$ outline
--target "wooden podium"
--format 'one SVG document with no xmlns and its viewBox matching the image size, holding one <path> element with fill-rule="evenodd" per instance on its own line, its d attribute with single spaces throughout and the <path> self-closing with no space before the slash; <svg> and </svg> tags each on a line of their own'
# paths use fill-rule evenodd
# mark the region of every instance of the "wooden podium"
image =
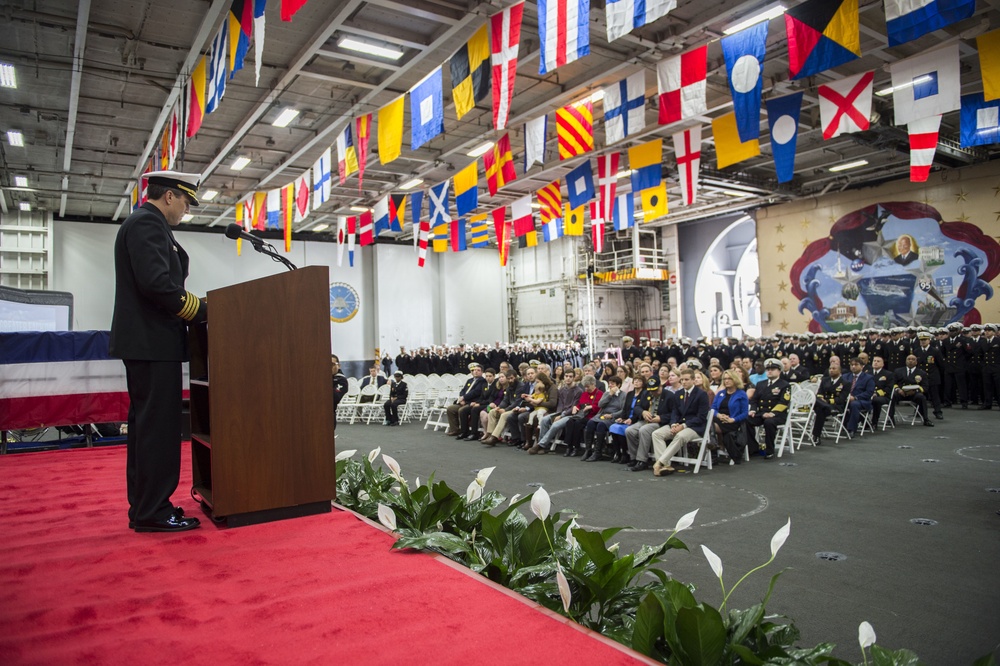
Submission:
<svg viewBox="0 0 1000 666">
<path fill-rule="evenodd" d="M 209 324 L 190 328 L 190 407 L 192 435 L 193 494 L 214 520 L 236 526 L 330 511 L 336 492 L 333 401 L 331 380 L 328 267 L 316 265 L 208 292 Z"/>
</svg>

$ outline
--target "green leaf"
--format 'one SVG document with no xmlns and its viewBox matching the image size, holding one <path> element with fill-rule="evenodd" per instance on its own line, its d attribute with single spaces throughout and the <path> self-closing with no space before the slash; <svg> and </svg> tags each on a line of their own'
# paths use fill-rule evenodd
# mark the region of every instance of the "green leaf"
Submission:
<svg viewBox="0 0 1000 666">
<path fill-rule="evenodd" d="M 614 561 L 615 555 L 608 551 L 605 545 L 606 542 L 601 533 L 589 531 L 582 528 L 577 528 L 572 531 L 573 535 L 577 540 L 581 548 L 599 568 L 607 566 Z"/>
<path fill-rule="evenodd" d="M 739 645 L 743 643 L 752 630 L 758 625 L 763 618 L 765 612 L 763 603 L 759 603 L 746 610 L 734 610 L 729 613 L 730 619 L 731 635 L 730 639 L 731 643 Z"/>
<path fill-rule="evenodd" d="M 401 537 L 392 547 L 398 549 L 408 548 L 422 550 L 433 548 L 450 553 L 470 553 L 470 547 L 463 539 L 454 535 L 442 532 L 431 532 L 414 536 Z"/>
<path fill-rule="evenodd" d="M 485 512 L 482 516 L 482 525 L 481 534 L 482 538 L 489 542 L 493 548 L 499 553 L 505 551 L 507 544 L 507 533 L 504 529 L 504 519 Z"/>
<path fill-rule="evenodd" d="M 651 656 L 657 640 L 663 636 L 663 626 L 664 612 L 661 604 L 654 594 L 650 593 L 645 596 L 637 608 L 632 636 L 631 647 L 644 655 Z"/>
<path fill-rule="evenodd" d="M 875 644 L 870 648 L 874 666 L 918 666 L 921 662 L 915 653 L 906 649 L 895 650 L 895 651 L 883 648 Z"/>
<path fill-rule="evenodd" d="M 996 662 L 994 654 L 992 652 L 979 658 L 974 662 L 973 661 L 973 666 L 996 666 L 997 662 Z"/>
<path fill-rule="evenodd" d="M 546 535 L 546 522 L 537 519 L 529 523 L 522 535 L 518 547 L 519 562 L 523 566 L 534 566 L 550 551 L 549 543 Z"/>
<path fill-rule="evenodd" d="M 754 654 L 748 647 L 741 645 L 730 644 L 730 649 L 732 653 L 736 655 L 741 659 L 742 663 L 751 666 L 762 666 L 767 662 L 765 662 Z"/>
<path fill-rule="evenodd" d="M 715 608 L 704 604 L 699 604 L 692 608 L 682 608 L 677 614 L 677 634 L 678 640 L 688 658 L 687 662 L 693 666 L 716 666 L 721 659 L 726 645 L 726 629 L 721 616 Z"/>
</svg>

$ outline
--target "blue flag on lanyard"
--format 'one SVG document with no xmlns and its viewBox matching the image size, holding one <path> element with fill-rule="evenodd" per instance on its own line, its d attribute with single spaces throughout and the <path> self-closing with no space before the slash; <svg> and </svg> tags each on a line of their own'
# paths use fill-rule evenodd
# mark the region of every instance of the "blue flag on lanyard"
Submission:
<svg viewBox="0 0 1000 666">
<path fill-rule="evenodd" d="M 441 67 L 438 68 L 410 90 L 411 133 L 411 150 L 416 150 L 425 143 L 443 132 L 443 96 Z"/>
<path fill-rule="evenodd" d="M 771 147 L 779 183 L 790 182 L 794 177 L 794 167 L 800 112 L 803 93 L 797 92 L 792 94 L 767 100 L 766 104 L 771 138 Z"/>
<path fill-rule="evenodd" d="M 768 29 L 768 21 L 763 21 L 751 27 L 721 40 L 723 54 L 725 59 L 730 90 L 733 100 L 738 132 L 741 142 L 746 142 L 759 137 L 761 94 L 762 96 L 763 67 Z"/>
<path fill-rule="evenodd" d="M 566 179 L 570 208 L 575 209 L 583 205 L 595 197 L 595 193 L 592 168 L 590 159 L 588 159 L 566 175 Z"/>
</svg>

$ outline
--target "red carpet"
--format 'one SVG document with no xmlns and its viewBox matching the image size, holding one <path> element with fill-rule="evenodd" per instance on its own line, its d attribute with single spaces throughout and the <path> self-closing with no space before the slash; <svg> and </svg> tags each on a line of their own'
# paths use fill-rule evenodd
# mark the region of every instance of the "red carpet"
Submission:
<svg viewBox="0 0 1000 666">
<path fill-rule="evenodd" d="M 125 447 L 10 455 L 0 458 L 0 558 L 0 664 L 210 663 L 238 664 L 385 664 L 389 663 L 482 664 L 642 664 L 644 658 L 504 591 L 431 555 L 390 551 L 392 538 L 347 511 L 234 529 L 220 529 L 204 521 L 201 529 L 175 535 L 136 534 L 127 529 L 124 477 Z M 182 486 L 173 499 L 190 515 L 202 516 L 184 487 L 190 476 L 186 447 Z"/>
</svg>

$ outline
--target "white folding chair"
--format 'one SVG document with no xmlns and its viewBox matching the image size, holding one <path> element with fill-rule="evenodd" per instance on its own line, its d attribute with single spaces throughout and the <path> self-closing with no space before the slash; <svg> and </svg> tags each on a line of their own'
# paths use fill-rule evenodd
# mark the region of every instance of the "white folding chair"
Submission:
<svg viewBox="0 0 1000 666">
<path fill-rule="evenodd" d="M 373 400 L 377 391 L 375 384 L 370 384 L 360 389 L 357 404 L 350 418 L 350 423 L 353 424 L 356 418 L 364 418 L 365 408 L 369 406 L 370 402 L 368 401 L 362 401 L 363 398 L 369 397 Z"/>
<path fill-rule="evenodd" d="M 358 400 L 360 395 L 360 391 L 355 384 L 353 391 L 350 387 L 348 391 L 343 397 L 337 407 L 337 422 L 344 422 L 348 420 L 352 423 L 358 407 Z"/>
<path fill-rule="evenodd" d="M 835 443 L 839 443 L 841 438 L 851 439 L 851 435 L 846 428 L 846 422 L 848 411 L 846 407 L 838 413 L 834 413 L 827 419 L 821 434 L 827 437 L 834 437 Z"/>
<path fill-rule="evenodd" d="M 364 404 L 365 412 L 366 424 L 370 424 L 372 420 L 381 414 L 384 418 L 384 410 L 383 405 L 387 400 L 391 389 L 388 384 L 384 384 L 375 391 L 375 399 L 370 403 Z"/>
<path fill-rule="evenodd" d="M 433 431 L 437 432 L 438 428 L 443 428 L 447 430 L 449 424 L 446 411 L 447 405 L 458 397 L 449 392 L 442 392 L 432 405 L 427 410 L 427 418 L 424 425 L 425 431 L 429 426 L 433 426 Z"/>
<path fill-rule="evenodd" d="M 789 429 L 790 445 L 793 452 L 801 447 L 804 442 L 813 445 L 812 439 L 806 437 L 811 431 L 814 416 L 814 410 L 816 394 L 809 390 L 801 387 L 791 397 L 786 425 Z"/>
<path fill-rule="evenodd" d="M 715 410 L 710 410 L 708 413 L 706 426 L 703 435 L 690 441 L 687 446 L 695 444 L 699 446 L 698 454 L 694 457 L 689 456 L 685 446 L 678 453 L 672 457 L 669 463 L 672 467 L 674 462 L 682 463 L 686 465 L 694 465 L 693 473 L 697 474 L 703 465 L 707 465 L 708 469 L 712 469 L 711 451 L 707 448 L 711 438 L 712 427 L 715 414 Z"/>
</svg>

